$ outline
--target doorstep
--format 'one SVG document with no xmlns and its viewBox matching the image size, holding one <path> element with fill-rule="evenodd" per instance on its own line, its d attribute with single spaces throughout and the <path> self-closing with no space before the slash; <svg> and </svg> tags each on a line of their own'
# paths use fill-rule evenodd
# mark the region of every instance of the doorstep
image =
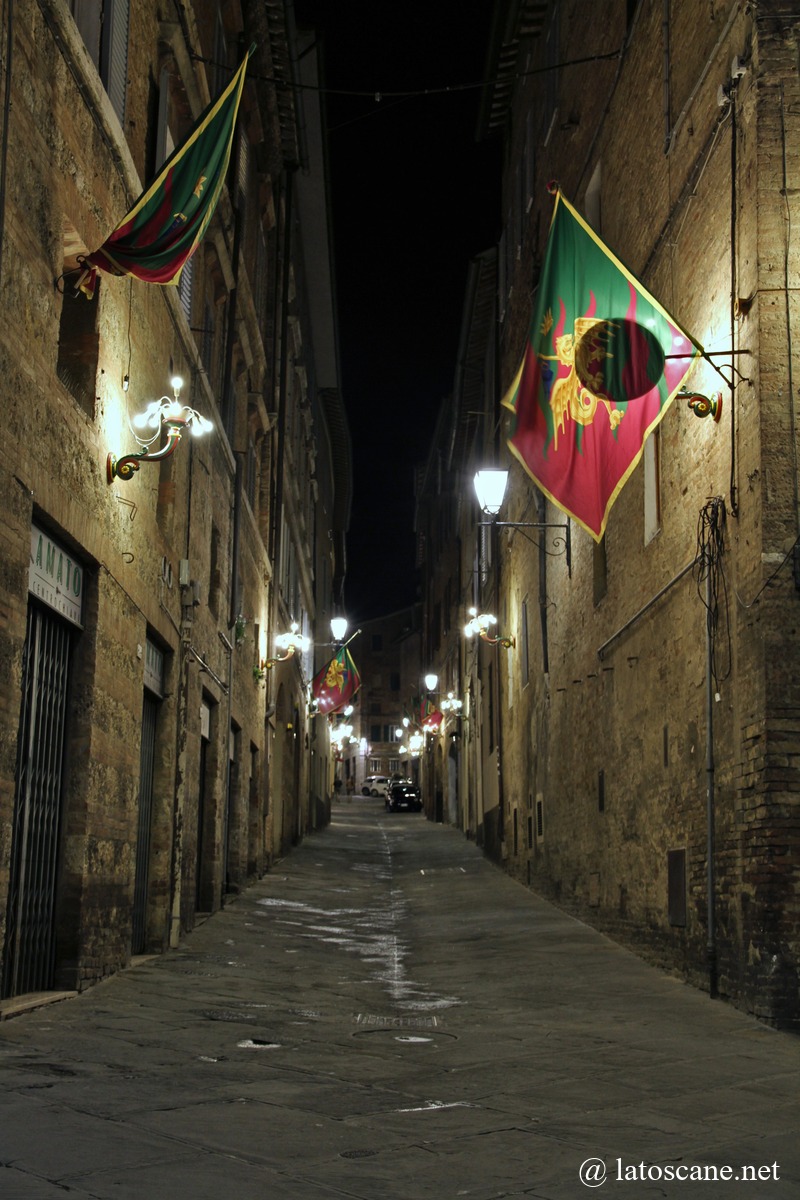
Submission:
<svg viewBox="0 0 800 1200">
<path fill-rule="evenodd" d="M 0 1022 L 45 1006 L 75 998 L 80 994 L 76 991 L 50 991 L 46 992 L 30 993 L 12 997 L 0 1002 Z"/>
</svg>

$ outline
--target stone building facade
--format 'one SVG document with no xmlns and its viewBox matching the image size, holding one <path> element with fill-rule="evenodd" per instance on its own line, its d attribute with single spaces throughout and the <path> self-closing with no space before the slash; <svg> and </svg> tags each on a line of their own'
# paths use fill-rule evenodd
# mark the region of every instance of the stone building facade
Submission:
<svg viewBox="0 0 800 1200">
<path fill-rule="evenodd" d="M 797 345 L 797 191 L 792 178 L 800 147 L 797 15 L 777 1 L 699 5 L 690 0 L 512 5 L 499 0 L 479 132 L 504 138 L 503 233 L 495 254 L 474 263 L 475 272 L 497 272 L 490 317 L 467 296 L 462 347 L 481 373 L 457 372 L 441 494 L 457 523 L 461 555 L 449 571 L 460 624 L 472 605 L 498 616 L 497 630 L 515 638 L 515 648 L 462 638 L 457 668 L 465 715 L 455 820 L 518 879 L 668 969 L 774 1024 L 796 1028 L 800 1016 L 798 963 L 800 919 L 800 711 L 796 678 L 798 579 Z M 522 359 L 553 203 L 546 185 L 554 179 L 619 258 L 708 353 L 690 378 L 693 391 L 722 395 L 722 420 L 700 420 L 676 398 L 615 504 L 600 544 L 544 497 L 507 453 L 499 401 Z M 431 485 L 424 637 L 441 648 L 440 669 L 457 670 L 434 590 L 442 520 Z M 509 490 L 498 522 L 483 526 L 470 484 L 476 467 L 499 462 L 511 467 Z"/>
<path fill-rule="evenodd" d="M 2 71 L 5 96 L 0 204 L 0 352 L 5 430 L 0 457 L 0 503 L 3 509 L 0 626 L 0 998 L 86 986 L 126 965 L 134 955 L 173 946 L 200 914 L 213 911 L 328 814 L 334 769 L 328 740 L 308 719 L 306 688 L 320 654 L 310 648 L 276 663 L 275 637 L 295 624 L 311 641 L 330 618 L 342 569 L 341 547 L 350 509 L 349 439 L 339 388 L 318 91 L 300 91 L 300 72 L 317 70 L 310 40 L 301 66 L 291 4 L 110 2 L 101 7 L 68 0 L 25 0 L 8 12 Z M 75 289 L 79 256 L 100 246 L 210 101 L 219 94 L 253 43 L 227 178 L 213 221 L 175 288 L 104 275 L 92 302 Z M 172 455 L 109 482 L 106 459 L 139 450 L 131 419 L 157 397 L 171 398 L 173 376 L 181 376 L 180 398 L 214 426 L 204 439 L 183 438 Z"/>
</svg>

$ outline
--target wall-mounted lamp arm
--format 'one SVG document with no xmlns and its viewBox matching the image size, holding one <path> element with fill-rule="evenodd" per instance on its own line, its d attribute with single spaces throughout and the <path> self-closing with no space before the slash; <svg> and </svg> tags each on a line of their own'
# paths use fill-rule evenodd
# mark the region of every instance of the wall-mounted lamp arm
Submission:
<svg viewBox="0 0 800 1200">
<path fill-rule="evenodd" d="M 551 529 L 563 531 L 561 535 L 554 535 L 552 539 L 552 546 L 558 548 L 551 552 L 544 547 L 545 553 L 555 556 L 565 554 L 569 577 L 571 578 L 571 523 L 568 521 L 564 523 L 536 522 L 514 522 L 493 520 L 478 522 L 479 526 L 495 526 L 521 530 L 530 529 Z M 538 542 L 523 532 L 523 536 L 527 537 L 532 544 L 539 546 Z"/>
<path fill-rule="evenodd" d="M 139 468 L 142 462 L 149 462 L 162 461 L 171 456 L 181 439 L 182 429 L 172 423 L 168 426 L 167 440 L 160 450 L 152 452 L 148 449 L 128 454 L 118 459 L 111 452 L 107 458 L 107 480 L 110 485 L 116 477 L 127 482 Z"/>
</svg>

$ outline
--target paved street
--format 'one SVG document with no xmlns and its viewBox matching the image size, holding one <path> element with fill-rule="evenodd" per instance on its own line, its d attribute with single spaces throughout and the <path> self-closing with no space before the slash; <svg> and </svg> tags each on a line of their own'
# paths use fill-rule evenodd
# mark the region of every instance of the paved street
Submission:
<svg viewBox="0 0 800 1200">
<path fill-rule="evenodd" d="M 382 802 L 359 798 L 335 804 L 332 827 L 305 841 L 267 877 L 190 935 L 176 952 L 141 962 L 84 995 L 0 1023 L 0 1195 L 1 1199 L 209 1200 L 224 1196 L 242 1200 L 398 1200 L 513 1197 L 574 1198 L 588 1194 L 578 1175 L 587 1160 L 604 1160 L 585 1168 L 586 1182 L 608 1197 L 796 1198 L 800 1185 L 800 1039 L 773 1031 L 655 970 L 509 880 L 458 833 L 411 814 L 384 814 Z M 691 1182 L 711 1164 L 740 1178 Z"/>
</svg>

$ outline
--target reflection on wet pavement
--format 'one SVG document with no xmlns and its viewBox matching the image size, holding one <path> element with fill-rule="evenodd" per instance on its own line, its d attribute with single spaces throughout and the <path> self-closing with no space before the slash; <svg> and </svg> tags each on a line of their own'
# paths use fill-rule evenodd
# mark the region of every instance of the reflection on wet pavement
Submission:
<svg viewBox="0 0 800 1200">
<path fill-rule="evenodd" d="M 408 907 L 403 891 L 394 879 L 392 851 L 384 830 L 383 850 L 379 861 L 355 861 L 351 869 L 384 893 L 383 898 L 367 907 L 339 907 L 325 908 L 283 898 L 261 898 L 258 906 L 281 912 L 275 923 L 291 928 L 293 938 L 300 937 L 335 946 L 348 953 L 357 954 L 370 969 L 370 980 L 380 984 L 397 1007 L 405 1011 L 431 1012 L 450 1008 L 461 1003 L 457 997 L 441 995 L 409 976 L 407 967 L 408 943 L 402 934 L 409 921 Z"/>
</svg>

